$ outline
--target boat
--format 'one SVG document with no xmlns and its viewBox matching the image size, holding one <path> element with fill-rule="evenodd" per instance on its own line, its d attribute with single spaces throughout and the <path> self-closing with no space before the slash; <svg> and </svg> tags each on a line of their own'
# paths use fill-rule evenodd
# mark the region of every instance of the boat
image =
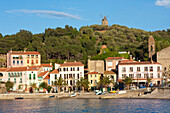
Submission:
<svg viewBox="0 0 170 113">
<path fill-rule="evenodd" d="M 55 97 L 55 95 L 51 95 L 53 96 L 49 96 L 49 98 Z"/>
<path fill-rule="evenodd" d="M 68 96 L 71 97 L 75 97 L 76 96 L 75 92 L 74 94 Z"/>
<path fill-rule="evenodd" d="M 102 93 L 102 91 L 99 91 L 95 94 L 97 95 L 101 95 Z"/>
<path fill-rule="evenodd" d="M 15 97 L 15 99 L 23 99 L 23 97 Z"/>
<path fill-rule="evenodd" d="M 110 93 L 116 93 L 116 91 L 110 91 Z"/>
</svg>

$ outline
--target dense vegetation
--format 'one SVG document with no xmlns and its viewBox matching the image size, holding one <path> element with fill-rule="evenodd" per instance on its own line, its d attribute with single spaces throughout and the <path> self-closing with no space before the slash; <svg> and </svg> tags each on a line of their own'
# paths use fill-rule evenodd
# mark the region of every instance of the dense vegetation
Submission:
<svg viewBox="0 0 170 113">
<path fill-rule="evenodd" d="M 30 51 L 40 51 L 42 58 L 42 62 L 51 62 L 49 61 L 61 63 L 66 59 L 72 61 L 76 60 L 86 64 L 88 56 L 90 56 L 94 59 L 103 59 L 110 56 L 121 56 L 117 54 L 113 54 L 119 51 L 129 51 L 137 59 L 144 60 L 148 60 L 148 43 L 147 45 L 148 38 L 151 34 L 155 38 L 156 42 L 156 52 L 170 45 L 170 30 L 165 31 L 165 30 L 161 31 L 149 32 L 143 30 L 137 29 L 129 28 L 125 26 L 115 25 L 110 26 L 98 25 L 85 26 L 81 27 L 79 31 L 71 26 L 66 25 L 65 28 L 58 27 L 55 29 L 45 29 L 45 33 L 33 34 L 29 31 L 23 30 L 15 34 L 2 36 L 0 33 L 0 54 L 6 54 L 10 49 L 19 51 L 25 48 Z M 103 44 L 107 45 L 108 51 L 106 53 L 99 55 L 100 49 Z"/>
</svg>

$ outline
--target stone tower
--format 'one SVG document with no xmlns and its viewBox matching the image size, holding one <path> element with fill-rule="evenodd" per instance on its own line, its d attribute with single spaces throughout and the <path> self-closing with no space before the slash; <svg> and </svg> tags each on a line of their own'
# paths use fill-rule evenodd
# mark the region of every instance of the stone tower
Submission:
<svg viewBox="0 0 170 113">
<path fill-rule="evenodd" d="M 108 25 L 108 22 L 106 16 L 104 16 L 104 18 L 102 20 L 102 25 Z"/>
<path fill-rule="evenodd" d="M 148 40 L 148 47 L 149 51 L 148 49 L 149 53 L 149 58 L 153 59 L 152 58 L 152 57 L 155 53 L 155 41 L 153 37 L 154 36 L 150 36 Z"/>
</svg>

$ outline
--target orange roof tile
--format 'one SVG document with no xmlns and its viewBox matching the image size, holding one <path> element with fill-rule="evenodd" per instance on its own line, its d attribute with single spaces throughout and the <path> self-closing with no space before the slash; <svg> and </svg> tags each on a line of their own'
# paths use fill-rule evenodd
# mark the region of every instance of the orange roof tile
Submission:
<svg viewBox="0 0 170 113">
<path fill-rule="evenodd" d="M 38 76 L 39 77 L 43 77 L 46 73 L 47 75 L 48 71 L 43 71 L 45 72 L 41 72 Z"/>
<path fill-rule="evenodd" d="M 12 68 L 8 68 L 7 72 L 11 72 L 20 71 L 26 71 L 27 69 L 27 67 L 10 67 Z"/>
<path fill-rule="evenodd" d="M 0 68 L 0 72 L 4 72 L 9 69 L 7 68 Z"/>
<path fill-rule="evenodd" d="M 50 74 L 51 73 L 47 74 L 45 78 L 43 79 L 50 79 Z"/>
<path fill-rule="evenodd" d="M 61 64 L 60 68 L 61 67 L 65 67 L 76 66 L 85 66 L 80 62 L 68 62 Z"/>
<path fill-rule="evenodd" d="M 109 57 L 107 58 L 106 59 L 106 60 L 110 60 L 117 59 L 124 59 L 124 57 Z"/>
<path fill-rule="evenodd" d="M 152 62 L 154 63 L 147 61 L 144 62 L 121 62 L 117 65 L 140 65 L 144 64 L 142 65 L 149 64 L 161 64 L 157 62 Z"/>
<path fill-rule="evenodd" d="M 41 64 L 41 66 L 46 67 L 54 67 L 52 65 L 48 64 Z"/>
<path fill-rule="evenodd" d="M 60 72 L 56 69 L 51 72 L 52 73 L 58 73 Z"/>
<path fill-rule="evenodd" d="M 40 53 L 36 51 L 11 51 L 11 54 L 35 54 L 39 55 Z"/>
<path fill-rule="evenodd" d="M 104 71 L 104 74 L 117 74 L 115 72 L 111 71 Z"/>
</svg>

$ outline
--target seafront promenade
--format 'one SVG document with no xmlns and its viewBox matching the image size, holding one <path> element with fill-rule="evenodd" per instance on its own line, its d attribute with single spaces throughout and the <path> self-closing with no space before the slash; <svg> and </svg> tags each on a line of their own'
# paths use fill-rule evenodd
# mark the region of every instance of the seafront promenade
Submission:
<svg viewBox="0 0 170 113">
<path fill-rule="evenodd" d="M 95 95 L 95 93 L 93 92 L 80 93 L 76 93 L 76 96 L 74 97 L 70 97 L 68 96 L 74 93 L 71 93 L 41 93 L 25 94 L 10 93 L 8 94 L 0 94 L 0 99 L 14 99 L 18 97 L 23 97 L 23 99 L 46 99 L 50 97 L 51 96 L 55 96 L 52 98 L 58 98 L 56 99 L 64 98 L 68 98 L 85 99 L 118 99 L 123 98 L 128 99 L 132 98 L 131 99 L 135 98 L 133 99 L 170 99 L 170 88 L 163 89 L 159 89 L 157 88 L 151 93 L 145 94 L 143 93 L 147 91 L 147 89 L 131 90 L 127 90 L 126 93 L 120 94 L 108 93 L 100 95 Z"/>
</svg>

